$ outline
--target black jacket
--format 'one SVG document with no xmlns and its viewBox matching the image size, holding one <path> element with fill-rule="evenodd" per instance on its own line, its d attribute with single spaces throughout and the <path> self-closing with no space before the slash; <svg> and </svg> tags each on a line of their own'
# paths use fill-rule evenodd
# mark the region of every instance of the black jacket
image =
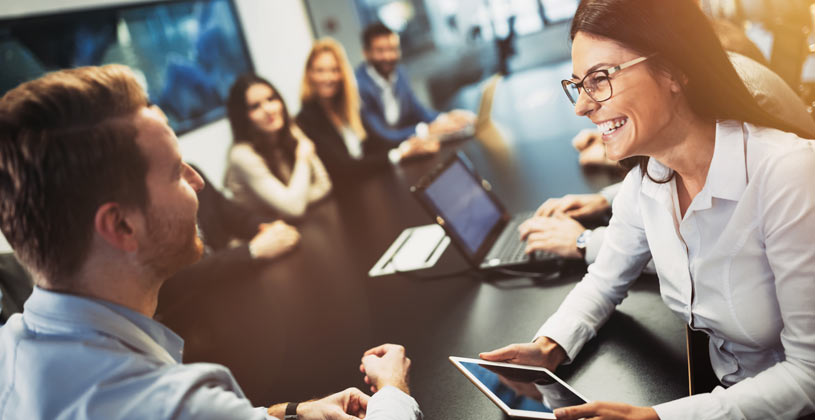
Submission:
<svg viewBox="0 0 815 420">
<path fill-rule="evenodd" d="M 191 165 L 202 177 L 205 182 L 204 188 L 197 194 L 199 199 L 198 222 L 205 244 L 214 251 L 225 249 L 232 239 L 250 240 L 257 234 L 260 223 L 269 222 L 270 220 L 255 214 L 223 196 L 209 181 L 201 170 L 193 165 Z"/>
<path fill-rule="evenodd" d="M 302 108 L 296 119 L 297 124 L 314 143 L 317 154 L 325 166 L 334 183 L 349 186 L 373 173 L 391 166 L 388 156 L 391 144 L 384 140 L 369 134 L 366 140 L 362 142 L 363 154 L 362 159 L 355 159 L 349 154 L 341 134 L 331 122 L 321 105 L 315 101 L 307 101 L 302 104 Z"/>
</svg>

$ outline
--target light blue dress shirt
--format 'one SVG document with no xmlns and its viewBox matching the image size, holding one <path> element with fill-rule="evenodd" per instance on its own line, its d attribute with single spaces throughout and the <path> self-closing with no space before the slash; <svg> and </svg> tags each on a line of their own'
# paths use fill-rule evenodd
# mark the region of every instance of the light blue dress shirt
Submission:
<svg viewBox="0 0 815 420">
<path fill-rule="evenodd" d="M 264 407 L 254 407 L 244 395 L 228 368 L 215 364 L 204 363 L 182 364 L 183 340 L 165 326 L 137 312 L 109 302 L 35 288 L 22 313 L 13 315 L 0 330 L 0 419 L 212 419 L 273 419 Z M 422 417 L 415 399 L 393 387 L 385 387 L 369 400 L 367 419 L 417 420 Z"/>
<path fill-rule="evenodd" d="M 107 302 L 35 288 L 25 305 L 23 314 L 15 314 L 0 331 L 0 419 L 148 419 L 229 418 L 270 419 L 264 407 L 253 407 L 226 367 L 207 363 L 181 364 L 183 340 L 165 326 L 132 310 Z"/>
</svg>

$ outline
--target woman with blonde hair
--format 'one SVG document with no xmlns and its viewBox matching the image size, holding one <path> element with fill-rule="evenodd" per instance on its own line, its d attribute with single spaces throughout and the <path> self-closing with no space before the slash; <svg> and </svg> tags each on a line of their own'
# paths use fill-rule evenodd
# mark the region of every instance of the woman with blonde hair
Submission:
<svg viewBox="0 0 815 420">
<path fill-rule="evenodd" d="M 330 38 L 324 38 L 315 42 L 307 58 L 301 90 L 302 108 L 296 120 L 299 127 L 314 141 L 317 152 L 335 183 L 344 183 L 358 179 L 364 175 L 389 166 L 411 156 L 435 153 L 439 148 L 439 143 L 412 138 L 402 143 L 399 147 L 391 148 L 389 143 L 366 132 L 362 124 L 359 111 L 360 101 L 354 77 L 343 47 L 336 41 Z"/>
</svg>

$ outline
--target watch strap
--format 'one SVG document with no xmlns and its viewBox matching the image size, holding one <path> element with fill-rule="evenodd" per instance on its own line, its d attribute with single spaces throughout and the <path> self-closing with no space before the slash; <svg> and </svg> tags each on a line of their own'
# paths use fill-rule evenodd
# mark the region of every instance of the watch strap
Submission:
<svg viewBox="0 0 815 420">
<path fill-rule="evenodd" d="M 284 420 L 297 420 L 298 418 L 297 412 L 297 408 L 299 404 L 298 402 L 291 402 L 287 404 L 285 412 Z"/>
</svg>

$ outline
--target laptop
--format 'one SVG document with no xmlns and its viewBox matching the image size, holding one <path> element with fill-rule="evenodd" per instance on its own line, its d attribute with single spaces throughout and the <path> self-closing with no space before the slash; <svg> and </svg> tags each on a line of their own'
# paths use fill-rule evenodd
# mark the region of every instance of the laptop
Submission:
<svg viewBox="0 0 815 420">
<path fill-rule="evenodd" d="M 493 192 L 489 183 L 478 175 L 469 161 L 460 153 L 455 153 L 410 189 L 425 209 L 445 231 L 453 243 L 473 266 L 480 269 L 530 269 L 539 267 L 561 259 L 556 254 L 539 251 L 529 255 L 524 252 L 527 243 L 520 240 L 518 228 L 521 223 L 534 215 L 534 211 L 511 215 Z"/>
<path fill-rule="evenodd" d="M 501 75 L 497 74 L 492 76 L 486 81 L 480 91 L 482 91 L 478 110 L 474 124 L 470 124 L 458 131 L 442 135 L 439 140 L 443 142 L 453 141 L 470 138 L 474 136 L 478 136 L 480 132 L 488 128 L 492 121 L 491 116 L 493 100 L 498 84 L 502 77 Z"/>
</svg>

